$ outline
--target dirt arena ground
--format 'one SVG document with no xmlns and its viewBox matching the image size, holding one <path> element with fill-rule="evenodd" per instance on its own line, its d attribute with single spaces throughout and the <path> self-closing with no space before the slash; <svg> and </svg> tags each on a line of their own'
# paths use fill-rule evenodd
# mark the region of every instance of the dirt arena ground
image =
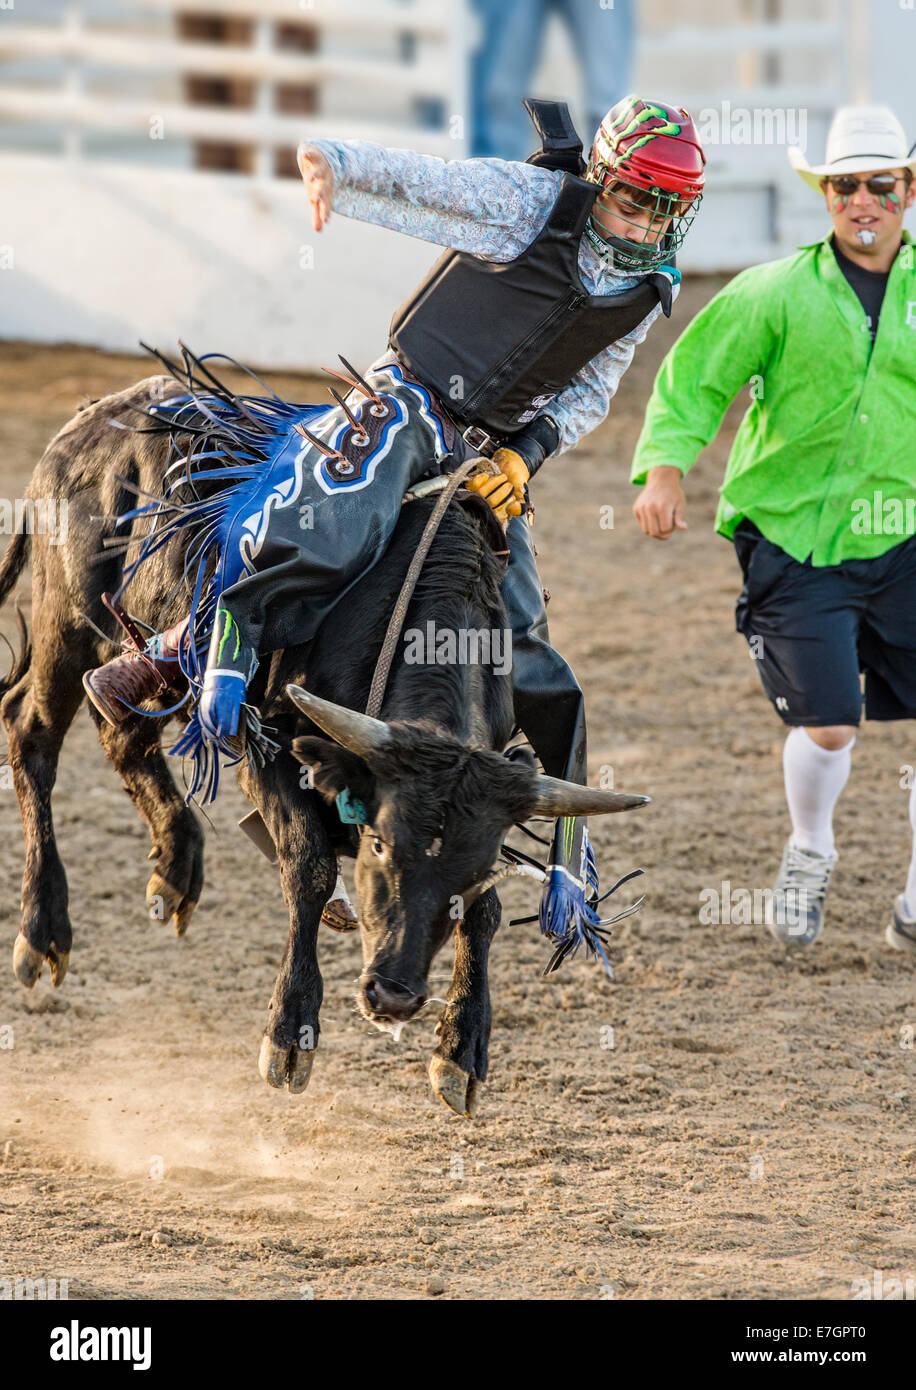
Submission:
<svg viewBox="0 0 916 1390">
<path fill-rule="evenodd" d="M 762 925 L 703 925 L 698 914 L 704 889 L 768 887 L 787 831 L 779 757 L 782 735 L 733 620 L 738 569 L 730 546 L 712 533 L 715 492 L 740 409 L 688 480 L 690 532 L 664 546 L 641 537 L 630 512 L 629 463 L 653 375 L 674 330 L 664 321 L 638 355 L 607 421 L 576 453 L 547 467 L 536 483 L 537 536 L 555 640 L 576 666 L 590 703 L 591 778 L 611 764 L 618 788 L 651 794 L 647 810 L 593 823 L 603 880 L 639 864 L 647 869 L 645 909 L 615 931 L 613 986 L 581 958 L 543 981 L 548 949 L 535 927 L 505 928 L 494 944 L 491 1073 L 477 1121 L 460 1121 L 433 1099 L 425 1076 L 436 1014 L 433 1007 L 395 1043 L 354 1014 L 358 942 L 325 933 L 323 1033 L 310 1089 L 302 1098 L 268 1090 L 255 1069 L 260 1034 L 287 927 L 277 876 L 234 827 L 245 806 L 231 783 L 212 816 L 204 894 L 185 940 L 146 916 L 147 838 L 81 709 L 64 749 L 54 806 L 76 934 L 70 974 L 60 992 L 44 977 L 28 995 L 9 970 L 24 854 L 15 792 L 0 788 L 0 1278 L 68 1278 L 71 1297 L 275 1299 L 677 1299 L 848 1298 L 855 1278 L 915 1276 L 914 959 L 893 954 L 882 934 L 910 852 L 900 767 L 916 760 L 913 730 L 904 724 L 865 729 L 837 821 L 841 853 L 824 940 L 807 956 L 777 948 Z M 0 494 L 18 498 L 47 439 L 82 403 L 149 373 L 147 362 L 81 350 L 0 344 Z M 677 318 L 683 325 L 717 286 L 702 279 L 687 286 Z M 316 383 L 277 375 L 271 383 L 293 398 L 310 399 Z M 535 907 L 530 889 L 505 892 L 507 917 Z M 433 992 L 445 993 L 450 966 L 444 957 L 433 969 Z M 1 630 L 14 634 L 12 604 L 5 607 Z"/>
</svg>

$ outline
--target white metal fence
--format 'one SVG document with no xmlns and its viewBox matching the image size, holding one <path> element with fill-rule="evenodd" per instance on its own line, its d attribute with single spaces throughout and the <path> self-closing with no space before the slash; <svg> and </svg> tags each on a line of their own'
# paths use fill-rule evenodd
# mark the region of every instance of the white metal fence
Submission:
<svg viewBox="0 0 916 1390">
<path fill-rule="evenodd" d="M 824 235 L 825 215 L 822 203 L 790 168 L 785 148 L 792 143 L 806 144 L 811 163 L 821 162 L 829 123 L 836 106 L 851 101 L 889 102 L 916 140 L 916 89 L 910 69 L 916 50 L 916 11 L 913 0 L 691 0 L 640 0 L 640 27 L 634 87 L 643 95 L 684 105 L 697 122 L 707 153 L 707 195 L 679 261 L 688 270 L 731 270 L 793 252 L 798 245 Z M 579 83 L 573 54 L 555 26 L 554 57 L 541 79 L 555 91 L 576 91 Z"/>
<path fill-rule="evenodd" d="M 6 337 L 57 338 L 132 350 L 140 337 L 170 346 L 179 334 L 200 350 L 219 349 L 265 366 L 312 366 L 339 351 L 364 361 L 382 349 L 392 308 L 437 250 L 375 228 L 357 228 L 340 217 L 319 237 L 313 234 L 301 182 L 275 175 L 294 171 L 293 152 L 303 137 L 367 138 L 450 158 L 464 154 L 465 84 L 471 32 L 461 5 L 413 0 L 193 0 L 193 21 L 169 0 L 32 1 L 6 13 L 0 0 L 0 172 L 5 204 L 0 240 L 6 249 L 1 331 Z M 221 158 L 245 176 L 219 172 Z"/>
<path fill-rule="evenodd" d="M 0 19 L 0 58 L 6 73 L 0 84 L 0 119 L 23 126 L 33 136 L 42 129 L 61 132 L 61 152 L 85 154 L 82 137 L 90 131 L 125 136 L 131 158 L 143 156 L 143 142 L 164 140 L 176 163 L 195 138 L 248 145 L 257 152 L 256 173 L 273 174 L 272 154 L 278 147 L 295 148 L 303 132 L 303 117 L 277 114 L 276 93 L 283 84 L 314 93 L 317 110 L 307 123 L 314 136 L 340 136 L 406 144 L 426 152 L 455 154 L 454 134 L 432 112 L 463 111 L 466 27 L 460 20 L 461 8 L 424 0 L 378 0 L 370 5 L 351 0 L 193 0 L 193 15 L 241 23 L 224 41 L 198 41 L 181 35 L 182 8 L 166 0 L 138 0 L 120 5 L 92 0 L 31 0 L 23 23 L 14 9 Z M 181 90 L 181 78 L 233 79 L 249 87 L 248 99 L 196 107 Z M 284 51 L 283 37 L 312 32 L 320 51 Z M 140 81 L 142 96 L 132 97 L 130 87 Z M 146 14 L 150 22 L 140 30 L 137 20 Z"/>
<path fill-rule="evenodd" d="M 0 333 L 7 337 L 68 340 L 132 350 L 140 336 L 168 347 L 180 335 L 201 351 L 217 348 L 265 366 L 314 366 L 338 351 L 365 363 L 383 347 L 390 311 L 438 252 L 425 244 L 339 218 L 315 237 L 301 183 L 278 174 L 294 172 L 293 151 L 303 137 L 367 138 L 451 158 L 466 154 L 468 57 L 476 38 L 467 0 L 193 0 L 189 12 L 171 0 L 0 0 Z M 887 0 L 642 0 L 636 85 L 642 93 L 686 105 L 697 121 L 708 152 L 708 196 L 681 259 L 685 269 L 734 268 L 787 252 L 824 231 L 824 210 L 787 164 L 785 144 L 800 141 L 818 159 L 832 108 L 848 99 L 886 99 L 916 124 L 907 54 L 916 51 L 916 13 Z M 534 88 L 542 95 L 570 96 L 575 111 L 580 78 L 568 42 L 556 30 Z"/>
</svg>

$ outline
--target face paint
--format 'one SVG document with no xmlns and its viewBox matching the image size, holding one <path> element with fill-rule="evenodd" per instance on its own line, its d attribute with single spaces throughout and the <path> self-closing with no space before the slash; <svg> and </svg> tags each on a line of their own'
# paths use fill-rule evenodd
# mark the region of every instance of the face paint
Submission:
<svg viewBox="0 0 916 1390">
<path fill-rule="evenodd" d="M 864 185 L 868 186 L 870 192 L 877 200 L 882 209 L 890 211 L 897 215 L 902 215 L 902 201 L 889 185 L 889 182 L 877 177 L 869 180 L 837 179 L 832 189 L 831 210 L 833 214 L 845 211 L 854 192 L 836 192 L 836 183 L 856 183 L 856 191 Z M 885 191 L 880 191 L 872 185 L 884 183 Z"/>
<path fill-rule="evenodd" d="M 876 238 L 875 232 L 870 229 L 859 229 L 856 233 L 857 238 L 863 246 L 869 246 L 873 244 Z"/>
</svg>

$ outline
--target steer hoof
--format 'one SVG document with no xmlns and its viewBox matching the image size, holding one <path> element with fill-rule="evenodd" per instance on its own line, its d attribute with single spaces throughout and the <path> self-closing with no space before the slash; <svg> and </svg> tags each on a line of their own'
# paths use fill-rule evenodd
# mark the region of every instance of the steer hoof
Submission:
<svg viewBox="0 0 916 1390">
<path fill-rule="evenodd" d="M 19 934 L 16 938 L 13 951 L 13 966 L 14 972 L 21 984 L 27 988 L 32 988 L 40 976 L 44 961 L 44 957 L 30 945 L 23 935 Z"/>
<path fill-rule="evenodd" d="M 302 1093 L 308 1086 L 314 1058 L 314 1050 L 304 1050 L 295 1045 L 284 1049 L 276 1046 L 266 1034 L 262 1040 L 259 1056 L 258 1067 L 262 1079 L 272 1086 L 278 1088 L 288 1087 L 289 1091 L 294 1094 Z"/>
<path fill-rule="evenodd" d="M 467 1073 L 455 1063 L 434 1053 L 429 1066 L 429 1078 L 433 1090 L 449 1109 L 463 1117 L 472 1118 L 476 1113 L 482 1087 L 473 1073 Z"/>
<path fill-rule="evenodd" d="M 185 934 L 197 902 L 173 886 L 155 869 L 147 885 L 146 900 L 151 916 L 163 921 L 171 919 L 174 924 L 176 935 L 181 936 Z"/>
<path fill-rule="evenodd" d="M 55 946 L 51 946 L 46 957 L 29 944 L 25 936 L 19 933 L 14 944 L 13 957 L 13 967 L 15 975 L 23 986 L 32 989 L 39 978 L 46 958 L 50 968 L 52 982 L 55 987 L 59 987 L 67 973 L 70 952 L 58 952 Z"/>
</svg>

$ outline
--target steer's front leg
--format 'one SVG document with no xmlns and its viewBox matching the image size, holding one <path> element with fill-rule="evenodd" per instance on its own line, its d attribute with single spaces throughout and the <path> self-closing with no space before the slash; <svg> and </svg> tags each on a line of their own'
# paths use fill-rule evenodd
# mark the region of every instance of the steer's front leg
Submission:
<svg viewBox="0 0 916 1390">
<path fill-rule="evenodd" d="M 495 889 L 490 889 L 472 904 L 456 931 L 454 970 L 447 1003 L 436 1029 L 440 1041 L 430 1063 L 429 1076 L 434 1091 L 445 1104 L 459 1115 L 470 1117 L 476 1112 L 481 1086 L 487 1075 L 491 1011 L 488 978 L 488 961 L 490 945 L 501 920 L 501 906 Z"/>
<path fill-rule="evenodd" d="M 299 766 L 282 753 L 275 762 L 248 776 L 246 789 L 270 831 L 278 854 L 282 887 L 291 922 L 287 945 L 269 1006 L 267 1024 L 259 1055 L 259 1073 L 270 1085 L 299 1094 L 308 1084 L 319 1033 L 319 1013 L 324 990 L 317 957 L 317 940 L 321 914 L 336 882 L 336 857 L 318 814 L 314 793 L 299 787 Z"/>
</svg>

